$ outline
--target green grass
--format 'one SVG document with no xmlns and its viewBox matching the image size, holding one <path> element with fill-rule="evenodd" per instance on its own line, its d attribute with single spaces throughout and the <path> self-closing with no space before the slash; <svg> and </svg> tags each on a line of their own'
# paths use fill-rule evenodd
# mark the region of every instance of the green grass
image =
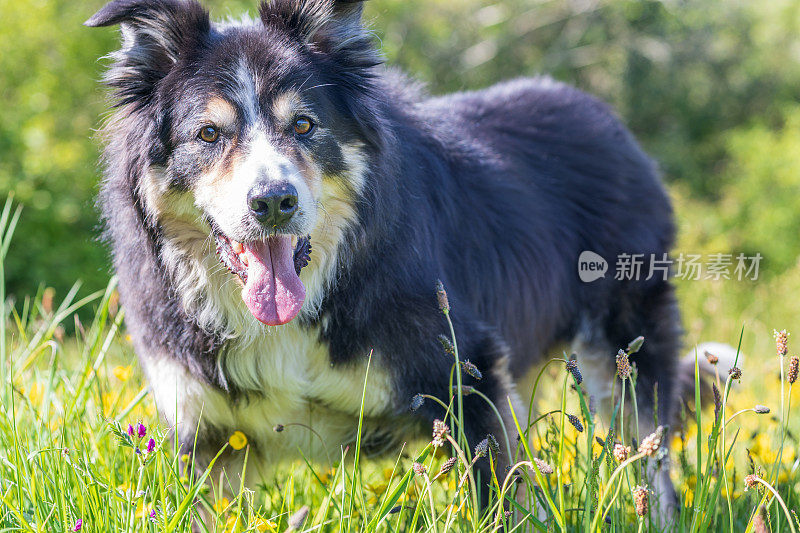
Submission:
<svg viewBox="0 0 800 533">
<path fill-rule="evenodd" d="M 612 384 L 618 400 L 611 420 L 599 420 L 590 409 L 588 400 L 560 354 L 542 366 L 530 397 L 536 411 L 529 417 L 515 412 L 517 428 L 506 428 L 508 434 L 523 433 L 520 443 L 510 442 L 514 468 L 492 480 L 492 500 L 483 512 L 477 508 L 473 466 L 479 461 L 494 461 L 508 454 L 505 435 L 495 435 L 499 445 L 476 450 L 464 445 L 459 397 L 423 400 L 442 403 L 442 418 L 449 426 L 445 447 L 413 441 L 384 461 L 361 458 L 359 441 L 330 464 L 293 463 L 281 466 L 258 487 L 241 486 L 242 472 L 195 472 L 190 459 L 180 456 L 157 415 L 124 330 L 113 280 L 106 290 L 77 299 L 77 286 L 57 302 L 49 291 L 12 303 L 4 298 L 0 260 L 0 300 L 4 302 L 0 324 L 0 378 L 0 531 L 71 531 L 82 520 L 82 531 L 190 531 L 193 525 L 203 531 L 499 531 L 658 531 L 664 515 L 655 495 L 649 494 L 649 512 L 637 516 L 633 492 L 664 457 L 664 447 L 651 459 L 634 447 L 622 464 L 612 456 L 614 442 L 638 435 L 636 424 L 618 424 L 635 410 L 635 374 Z M 718 387 L 723 397 L 716 420 L 713 407 L 685 412 L 686 424 L 679 434 L 664 434 L 664 441 L 672 446 L 672 476 L 681 501 L 669 531 L 751 531 L 759 504 L 772 531 L 800 530 L 795 512 L 799 495 L 797 423 L 790 410 L 796 394 L 781 366 L 789 363 L 775 356 L 768 325 L 753 320 L 745 329 L 741 382 L 729 378 L 727 368 L 719 368 Z M 716 298 L 739 298 L 738 303 L 701 326 L 690 325 L 688 334 L 736 343 L 748 313 L 764 315 L 743 288 L 733 289 Z M 0 215 L 0 259 L 5 259 L 19 213 L 8 202 Z M 685 309 L 708 304 L 717 288 L 700 282 L 695 286 L 681 285 Z M 758 288 L 768 297 L 781 294 L 798 274 L 791 272 Z M 452 386 L 462 383 L 456 330 L 451 337 L 453 361 Z M 247 457 L 246 435 L 237 435 L 226 446 Z M 85 324 L 76 319 L 78 309 L 92 309 L 93 321 Z M 774 298 L 769 320 L 780 320 L 781 300 Z M 771 414 L 742 411 L 758 404 L 770 406 Z M 450 472 L 440 473 L 443 463 L 453 456 L 457 462 Z M 755 486 L 745 491 L 745 475 L 758 475 Z M 143 439 L 135 432 L 140 422 L 147 430 Z M 617 438 L 606 439 L 613 424 Z"/>
</svg>

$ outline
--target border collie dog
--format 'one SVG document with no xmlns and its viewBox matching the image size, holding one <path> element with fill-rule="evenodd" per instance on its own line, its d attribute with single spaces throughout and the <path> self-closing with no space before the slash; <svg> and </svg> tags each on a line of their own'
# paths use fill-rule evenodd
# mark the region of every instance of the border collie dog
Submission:
<svg viewBox="0 0 800 533">
<path fill-rule="evenodd" d="M 193 0 L 114 0 L 89 19 L 87 26 L 121 25 L 122 47 L 114 53 L 105 81 L 112 88 L 115 112 L 105 128 L 105 174 L 100 200 L 130 334 L 158 406 L 187 452 L 206 464 L 237 429 L 245 433 L 251 446 L 249 481 L 262 479 L 273 462 L 300 454 L 323 461 L 354 441 L 364 392 L 364 451 L 397 450 L 401 441 L 430 434 L 432 421 L 445 413 L 432 401 L 411 412 L 408 402 L 419 392 L 447 399 L 452 360 L 437 338 L 450 330 L 437 302 L 437 279 L 446 287 L 461 357 L 475 364 L 484 377 L 464 380 L 494 401 L 511 432 L 510 403 L 522 417 L 513 381 L 562 342 L 577 353 L 587 389 L 600 405 L 609 403 L 617 350 L 641 334 L 647 340 L 636 356 L 640 419 L 652 431 L 655 406 L 660 423 L 669 424 L 680 392 L 680 324 L 673 288 L 662 276 L 646 276 L 652 257 L 662 258 L 674 242 L 671 204 L 653 163 L 607 106 L 578 90 L 545 77 L 519 79 L 476 91 L 431 98 L 421 87 L 385 65 L 361 19 L 362 2 L 351 0 L 274 0 L 261 4 L 259 18 L 211 23 L 208 12 Z M 620 254 L 644 254 L 641 278 L 580 280 L 577 260 L 583 251 L 593 251 L 613 265 Z M 472 446 L 489 434 L 501 436 L 500 422 L 485 401 L 475 394 L 464 397 L 465 432 Z M 243 454 L 230 453 L 219 464 L 235 469 Z"/>
</svg>

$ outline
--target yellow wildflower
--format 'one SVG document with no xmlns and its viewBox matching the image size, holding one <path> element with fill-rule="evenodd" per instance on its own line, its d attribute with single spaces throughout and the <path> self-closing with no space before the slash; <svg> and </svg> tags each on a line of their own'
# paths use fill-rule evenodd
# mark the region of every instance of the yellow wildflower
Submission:
<svg viewBox="0 0 800 533">
<path fill-rule="evenodd" d="M 133 369 L 132 365 L 125 366 L 118 366 L 114 367 L 112 372 L 116 378 L 120 381 L 124 382 L 130 379 L 131 375 L 132 375 Z"/>
<path fill-rule="evenodd" d="M 144 504 L 143 502 L 138 504 L 135 514 L 136 519 L 138 520 L 144 517 L 149 517 L 153 508 L 152 503 Z"/>
<path fill-rule="evenodd" d="M 240 450 L 244 448 L 247 444 L 247 438 L 243 432 L 236 430 L 229 438 L 229 443 L 234 450 Z"/>
<path fill-rule="evenodd" d="M 227 498 L 223 497 L 222 499 L 216 501 L 213 505 L 213 509 L 215 513 L 219 514 L 223 512 L 229 505 L 229 501 Z"/>
<path fill-rule="evenodd" d="M 43 396 L 44 388 L 40 383 L 34 383 L 27 394 L 30 401 L 34 406 L 38 406 L 41 402 Z M 22 393 L 25 393 L 24 389 Z"/>
<path fill-rule="evenodd" d="M 237 517 L 235 516 L 229 516 L 226 521 L 225 532 L 227 533 L 231 533 L 235 531 L 237 531 L 238 521 Z"/>
<path fill-rule="evenodd" d="M 378 483 L 376 484 L 365 484 L 365 487 L 370 491 L 377 495 L 381 495 L 384 494 L 388 487 L 387 483 Z"/>
</svg>

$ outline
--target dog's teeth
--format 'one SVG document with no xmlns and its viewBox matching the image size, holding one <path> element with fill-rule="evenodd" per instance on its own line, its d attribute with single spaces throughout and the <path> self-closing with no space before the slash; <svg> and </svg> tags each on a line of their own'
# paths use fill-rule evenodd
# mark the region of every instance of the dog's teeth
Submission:
<svg viewBox="0 0 800 533">
<path fill-rule="evenodd" d="M 231 247 L 236 254 L 240 254 L 242 253 L 244 249 L 242 243 L 232 240 L 229 242 L 231 243 Z"/>
</svg>

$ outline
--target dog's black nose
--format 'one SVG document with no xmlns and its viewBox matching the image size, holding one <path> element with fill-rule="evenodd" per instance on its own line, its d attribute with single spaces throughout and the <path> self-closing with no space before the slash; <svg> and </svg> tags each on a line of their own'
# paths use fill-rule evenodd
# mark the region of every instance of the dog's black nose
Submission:
<svg viewBox="0 0 800 533">
<path fill-rule="evenodd" d="M 298 196 L 296 188 L 287 182 L 256 186 L 248 193 L 248 205 L 251 213 L 261 223 L 270 228 L 279 227 L 287 223 L 298 210 Z"/>
</svg>

